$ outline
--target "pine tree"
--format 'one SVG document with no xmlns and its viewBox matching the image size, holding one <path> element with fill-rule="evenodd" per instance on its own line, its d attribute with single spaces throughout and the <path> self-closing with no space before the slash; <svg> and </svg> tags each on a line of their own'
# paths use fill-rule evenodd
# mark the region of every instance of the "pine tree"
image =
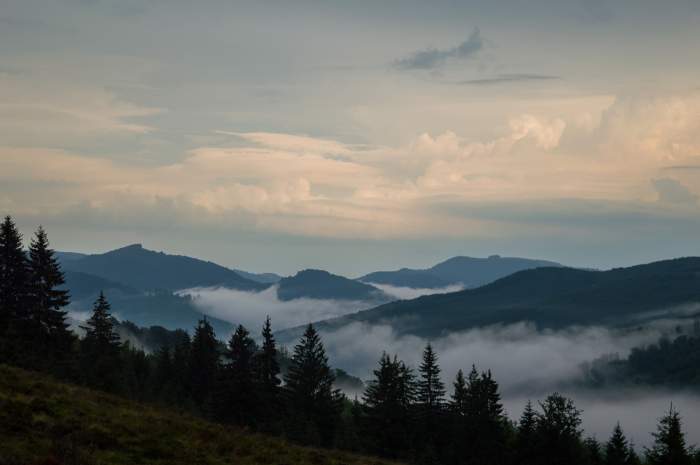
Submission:
<svg viewBox="0 0 700 465">
<path fill-rule="evenodd" d="M 417 384 L 417 400 L 427 414 L 436 414 L 441 410 L 444 400 L 445 391 L 444 384 L 440 378 L 440 368 L 438 364 L 438 357 L 429 342 L 424 349 L 422 362 L 419 368 L 419 378 Z"/>
<path fill-rule="evenodd" d="M 174 396 L 173 385 L 175 381 L 174 376 L 173 358 L 168 347 L 163 346 L 152 355 L 153 367 L 150 385 L 150 395 L 153 400 L 162 402 L 166 404 L 175 402 Z"/>
<path fill-rule="evenodd" d="M 679 413 L 671 406 L 667 415 L 661 418 L 657 428 L 657 432 L 653 433 L 654 439 L 654 446 L 650 449 L 646 449 L 647 462 L 651 465 L 691 465 L 691 452 L 686 445 L 685 438 Z"/>
<path fill-rule="evenodd" d="M 462 416 L 466 415 L 467 408 L 468 394 L 467 385 L 464 377 L 463 370 L 459 369 L 453 384 L 453 393 L 449 405 L 451 411 L 456 414 Z"/>
<path fill-rule="evenodd" d="M 100 389 L 114 392 L 119 384 L 121 366 L 119 357 L 120 345 L 120 339 L 114 328 L 114 320 L 110 313 L 111 307 L 102 291 L 94 304 L 92 317 L 86 321 L 86 326 L 80 326 L 85 332 L 85 336 L 81 342 L 81 371 L 88 385 Z"/>
<path fill-rule="evenodd" d="M 468 462 L 497 464 L 504 463 L 505 459 L 506 433 L 505 429 L 506 420 L 503 414 L 503 406 L 500 399 L 499 388 L 490 371 L 483 372 L 479 375 L 474 365 L 467 378 L 467 391 L 465 416 L 463 422 L 464 437 L 473 447 Z"/>
<path fill-rule="evenodd" d="M 178 405 L 184 405 L 191 406 L 192 401 L 191 396 L 190 376 L 189 365 L 191 344 L 191 340 L 188 333 L 184 333 L 181 339 L 175 343 L 172 353 L 172 376 L 171 387 L 173 399 Z"/>
<path fill-rule="evenodd" d="M 630 443 L 628 450 L 626 465 L 641 465 L 642 463 L 640 458 L 636 452 L 635 449 L 634 444 Z"/>
<path fill-rule="evenodd" d="M 253 357 L 255 353 L 255 344 L 248 331 L 240 324 L 230 338 L 225 355 L 228 361 L 222 368 L 222 377 L 217 402 L 220 406 L 218 412 L 224 421 L 231 421 L 237 424 L 252 426 L 255 420 L 258 401 L 253 376 Z"/>
<path fill-rule="evenodd" d="M 49 244 L 46 233 L 43 228 L 39 227 L 31 244 L 29 253 L 30 289 L 32 308 L 32 314 L 37 332 L 34 339 L 36 349 L 44 358 L 41 368 L 50 368 L 57 373 L 65 373 L 67 369 L 66 362 L 70 360 L 74 337 L 66 321 L 67 312 L 62 309 L 70 303 L 68 290 L 59 288 L 65 284 L 64 276 Z"/>
<path fill-rule="evenodd" d="M 6 216 L 0 227 L 0 362 L 7 362 L 25 364 L 25 356 L 31 347 L 32 336 L 34 332 L 31 328 L 29 290 L 29 272 L 27 259 L 22 246 L 22 236 L 17 229 L 15 224 L 10 216 Z"/>
<path fill-rule="evenodd" d="M 333 388 L 335 377 L 330 369 L 324 347 L 318 334 L 311 324 L 309 324 L 298 344 L 295 346 L 288 372 L 285 377 L 285 395 L 290 412 L 290 420 L 292 424 L 292 435 L 297 439 L 311 443 L 318 443 L 324 446 L 332 445 L 342 406 L 342 396 L 339 391 Z"/>
<path fill-rule="evenodd" d="M 220 363 L 219 358 L 218 343 L 212 326 L 206 319 L 202 319 L 198 323 L 190 346 L 188 368 L 189 377 L 188 382 L 193 402 L 200 411 L 206 414 L 211 414 L 207 410 L 211 407 L 212 397 L 219 374 Z"/>
<path fill-rule="evenodd" d="M 628 465 L 629 451 L 629 445 L 620 425 L 618 421 L 610 438 L 606 444 L 605 451 L 605 465 Z"/>
<path fill-rule="evenodd" d="M 255 361 L 255 369 L 256 381 L 259 391 L 260 407 L 259 411 L 261 416 L 262 428 L 268 431 L 273 431 L 277 428 L 274 424 L 274 419 L 279 409 L 279 386 L 281 382 L 279 378 L 280 368 L 277 358 L 278 354 L 271 326 L 270 316 L 268 316 L 264 324 L 262 331 L 262 346 L 260 351 L 256 354 Z"/>
<path fill-rule="evenodd" d="M 405 454 L 410 445 L 409 440 L 410 409 L 413 402 L 414 381 L 411 373 L 405 371 L 405 365 L 394 356 L 392 360 L 385 352 L 379 362 L 379 367 L 373 371 L 374 378 L 369 382 L 363 395 L 365 418 L 364 424 L 365 436 L 371 441 L 371 450 L 380 455 L 392 458 L 398 458 Z"/>
<path fill-rule="evenodd" d="M 516 458 L 515 463 L 521 463 L 526 464 L 535 463 L 536 451 L 536 437 L 537 415 L 529 399 L 519 420 L 517 427 L 517 434 L 514 453 Z"/>
<path fill-rule="evenodd" d="M 603 456 L 600 443 L 593 437 L 589 437 L 584 440 L 583 445 L 586 452 L 587 465 L 603 465 Z"/>
</svg>

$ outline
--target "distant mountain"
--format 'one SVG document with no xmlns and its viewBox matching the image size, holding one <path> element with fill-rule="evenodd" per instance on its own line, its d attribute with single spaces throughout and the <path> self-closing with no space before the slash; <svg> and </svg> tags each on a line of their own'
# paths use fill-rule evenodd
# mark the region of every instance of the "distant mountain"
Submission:
<svg viewBox="0 0 700 465">
<path fill-rule="evenodd" d="M 172 291 L 195 287 L 214 286 L 224 286 L 244 290 L 262 290 L 266 285 L 245 278 L 234 271 L 214 263 L 185 256 L 167 254 L 144 249 L 139 243 L 102 254 L 88 255 L 81 258 L 59 256 L 64 270 L 86 273 L 142 290 L 164 289 Z"/>
<path fill-rule="evenodd" d="M 294 276 L 281 279 L 278 283 L 277 295 L 280 300 L 287 301 L 300 298 L 362 301 L 387 302 L 394 299 L 373 286 L 324 271 L 307 269 L 299 272 Z"/>
<path fill-rule="evenodd" d="M 69 290 L 72 301 L 96 297 L 101 290 L 112 294 L 116 292 L 125 295 L 138 295 L 140 291 L 120 283 L 114 282 L 101 277 L 81 272 L 67 270 L 64 273 L 66 282 L 63 288 Z"/>
<path fill-rule="evenodd" d="M 359 281 L 370 283 L 381 284 L 399 287 L 405 287 L 417 289 L 437 289 L 446 287 L 453 284 L 433 274 L 428 270 L 419 270 L 404 268 L 396 271 L 383 271 L 371 273 L 360 278 Z"/>
<path fill-rule="evenodd" d="M 283 277 L 274 273 L 252 273 L 237 269 L 233 269 L 236 273 L 245 278 L 252 281 L 264 284 L 273 284 L 278 282 Z"/>
<path fill-rule="evenodd" d="M 86 254 L 73 252 L 64 252 L 56 251 L 55 254 L 56 258 L 61 262 L 63 262 L 71 260 L 76 260 L 81 259 L 87 256 Z"/>
<path fill-rule="evenodd" d="M 686 304 L 700 302 L 700 258 L 694 257 L 662 261 L 649 264 L 603 271 L 593 271 L 559 267 L 540 268 L 521 271 L 482 287 L 453 293 L 424 296 L 413 300 L 393 302 L 368 310 L 319 323 L 319 328 L 327 330 L 341 327 L 351 322 L 390 323 L 399 334 L 414 334 L 433 337 L 450 332 L 491 325 L 530 321 L 543 328 L 558 328 L 574 325 L 632 325 L 649 318 L 657 318 L 665 312 Z"/>
<path fill-rule="evenodd" d="M 496 254 L 487 258 L 477 258 L 460 256 L 451 258 L 428 269 L 411 269 L 405 268 L 395 271 L 386 271 L 374 272 L 357 279 L 362 282 L 404 287 L 433 289 L 446 287 L 450 285 L 461 285 L 467 288 L 475 288 L 489 283 L 519 271 L 542 267 L 562 267 L 559 263 L 549 261 L 509 257 L 501 257 Z"/>
</svg>

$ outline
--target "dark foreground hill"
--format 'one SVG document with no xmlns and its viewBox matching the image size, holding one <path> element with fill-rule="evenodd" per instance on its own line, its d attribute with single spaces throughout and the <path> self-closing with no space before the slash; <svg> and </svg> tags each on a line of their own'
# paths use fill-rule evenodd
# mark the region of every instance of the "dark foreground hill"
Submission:
<svg viewBox="0 0 700 465">
<path fill-rule="evenodd" d="M 461 285 L 467 288 L 472 288 L 484 285 L 519 271 L 542 267 L 562 267 L 559 263 L 549 261 L 511 257 L 501 257 L 496 254 L 487 258 L 477 258 L 460 256 L 451 258 L 428 269 L 411 269 L 405 268 L 395 271 L 381 271 L 362 276 L 359 280 L 365 282 L 403 287 L 435 289 L 453 285 Z"/>
<path fill-rule="evenodd" d="M 449 332 L 484 326 L 529 321 L 542 328 L 559 328 L 574 325 L 626 325 L 661 317 L 675 311 L 684 316 L 693 316 L 693 305 L 683 308 L 683 305 L 700 303 L 700 258 L 692 257 L 657 262 L 649 264 L 603 271 L 593 271 L 565 268 L 539 268 L 519 272 L 482 287 L 453 293 L 425 296 L 413 300 L 394 302 L 350 315 L 320 323 L 320 329 L 331 330 L 356 321 L 373 324 L 382 323 L 391 324 L 398 333 L 434 336 Z"/>
<path fill-rule="evenodd" d="M 390 464 L 386 461 L 359 456 L 339 451 L 315 449 L 293 445 L 281 439 L 246 432 L 237 428 L 220 426 L 189 416 L 129 401 L 109 395 L 57 382 L 46 376 L 0 365 L 0 465 L 47 464 L 54 465 L 76 463 L 88 465 L 97 464 L 125 465 L 142 464 L 241 464 L 284 464 L 291 465 L 324 464 L 333 465 Z"/>
</svg>

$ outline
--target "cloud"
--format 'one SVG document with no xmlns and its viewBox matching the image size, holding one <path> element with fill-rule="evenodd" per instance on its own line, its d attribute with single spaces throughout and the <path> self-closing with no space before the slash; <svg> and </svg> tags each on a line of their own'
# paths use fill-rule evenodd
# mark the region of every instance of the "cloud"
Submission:
<svg viewBox="0 0 700 465">
<path fill-rule="evenodd" d="M 687 204 L 692 205 L 696 204 L 699 197 L 698 195 L 692 192 L 685 186 L 677 180 L 669 178 L 658 178 L 651 181 L 658 194 L 659 201 L 663 203 L 676 204 Z"/>
<path fill-rule="evenodd" d="M 242 324 L 255 334 L 261 326 L 268 314 L 271 318 L 275 332 L 283 329 L 307 324 L 310 322 L 337 317 L 369 308 L 375 304 L 359 301 L 345 301 L 310 299 L 306 298 L 282 301 L 277 298 L 277 286 L 273 286 L 261 292 L 248 292 L 224 288 L 199 288 L 180 291 L 180 294 L 188 294 L 194 297 L 194 304 L 204 313 L 234 324 Z"/>
<path fill-rule="evenodd" d="M 400 69 L 409 70 L 429 70 L 441 67 L 449 60 L 464 60 L 472 58 L 478 54 L 483 48 L 484 44 L 479 29 L 475 28 L 468 38 L 463 42 L 456 46 L 448 49 L 438 49 L 434 48 L 415 52 L 404 58 L 400 59 L 395 62 L 395 66 Z"/>
<path fill-rule="evenodd" d="M 667 219 L 674 214 L 673 208 L 695 208 L 691 187 L 697 183 L 697 170 L 677 169 L 669 177 L 668 167 L 698 165 L 700 122 L 691 107 L 697 96 L 637 101 L 617 100 L 597 118 L 589 118 L 584 125 L 577 119 L 523 112 L 509 117 L 495 138 L 481 140 L 448 131 L 434 134 L 425 133 L 395 146 L 373 146 L 350 144 L 328 138 L 261 132 L 223 134 L 237 139 L 194 148 L 177 159 L 157 165 L 93 156 L 67 150 L 0 146 L 0 180 L 5 184 L 0 201 L 15 214 L 43 219 L 48 216 L 69 215 L 75 222 L 117 224 L 127 220 L 151 230 L 170 223 L 226 233 L 248 231 L 337 239 L 442 238 L 491 238 L 507 234 L 548 234 L 578 225 L 587 226 L 586 217 L 596 222 L 596 210 L 578 207 L 596 204 L 601 210 L 636 215 L 641 211 Z M 576 207 L 570 215 L 558 208 L 566 202 Z M 513 214 L 498 216 L 504 206 Z M 542 216 L 548 217 L 548 224 L 539 221 Z"/>
<path fill-rule="evenodd" d="M 399 299 L 406 300 L 413 299 L 424 295 L 441 294 L 453 292 L 457 292 L 464 289 L 464 287 L 460 285 L 453 285 L 442 288 L 417 288 L 393 286 L 391 285 L 368 282 L 367 283 L 381 290 L 386 293 Z"/>
<path fill-rule="evenodd" d="M 467 80 L 459 82 L 458 84 L 480 86 L 502 84 L 520 82 L 543 81 L 557 80 L 562 78 L 558 76 L 536 74 L 518 73 L 513 74 L 500 74 L 496 76 L 485 78 Z"/>
</svg>

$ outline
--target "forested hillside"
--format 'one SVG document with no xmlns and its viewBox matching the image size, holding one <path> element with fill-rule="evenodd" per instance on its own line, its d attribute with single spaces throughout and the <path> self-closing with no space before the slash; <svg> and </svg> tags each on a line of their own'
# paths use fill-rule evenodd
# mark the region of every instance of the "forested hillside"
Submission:
<svg viewBox="0 0 700 465">
<path fill-rule="evenodd" d="M 413 300 L 393 302 L 371 309 L 320 323 L 319 329 L 332 330 L 353 322 L 377 323 L 389 322 L 397 333 L 434 337 L 444 333 L 491 325 L 529 321 L 541 328 L 560 328 L 572 325 L 622 325 L 633 324 L 662 316 L 685 304 L 700 302 L 700 257 L 689 257 L 606 271 L 592 271 L 560 267 L 538 268 L 519 272 L 482 287 L 453 293 L 424 296 Z M 681 316 L 694 317 L 692 312 Z"/>
</svg>

